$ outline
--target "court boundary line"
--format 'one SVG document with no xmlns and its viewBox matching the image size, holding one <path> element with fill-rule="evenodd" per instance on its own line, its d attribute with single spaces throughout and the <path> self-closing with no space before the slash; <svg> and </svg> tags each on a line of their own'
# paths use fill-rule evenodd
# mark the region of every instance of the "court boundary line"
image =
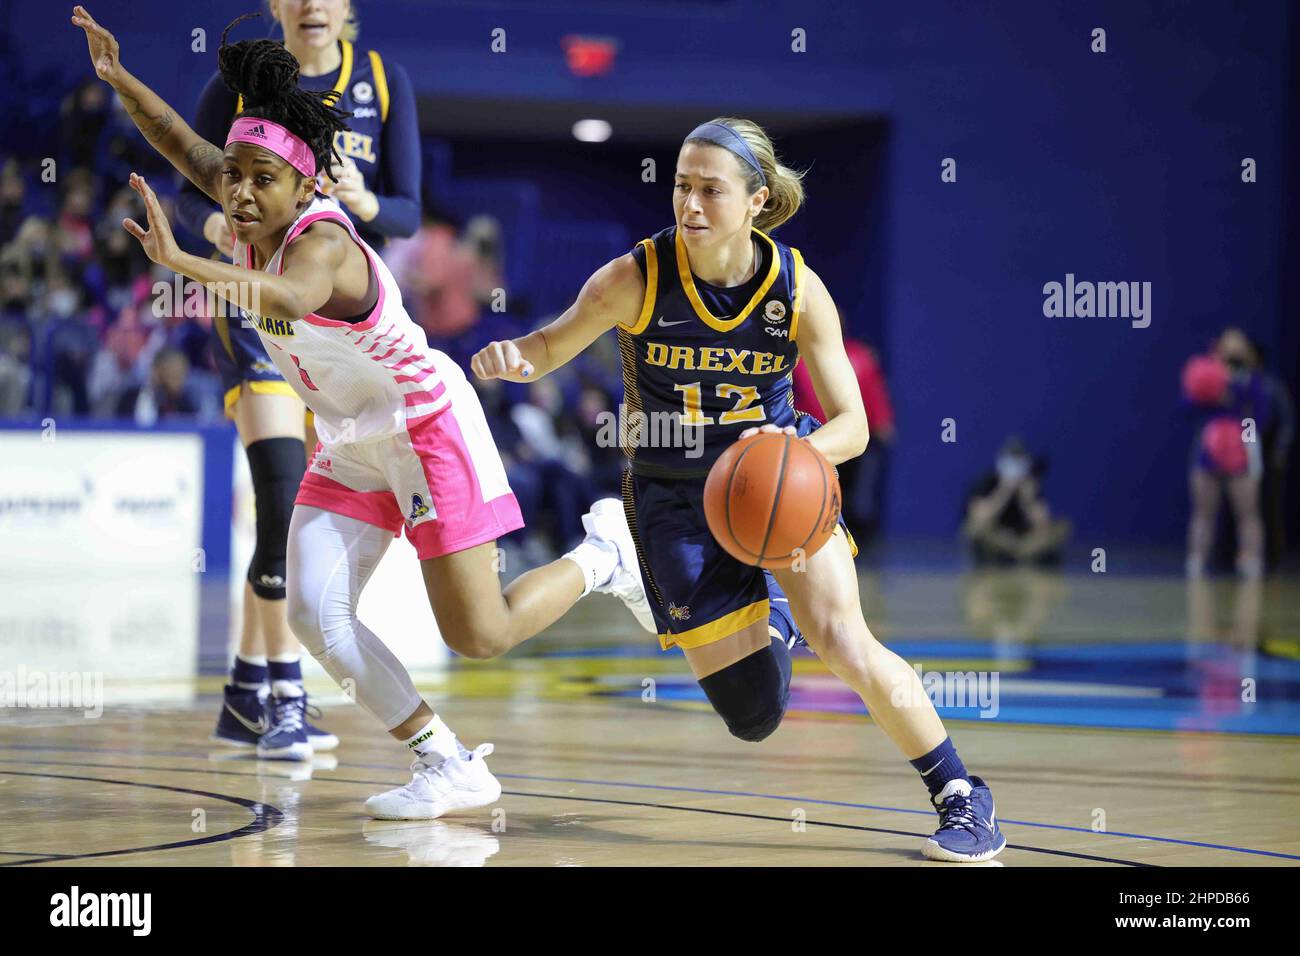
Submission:
<svg viewBox="0 0 1300 956">
<path fill-rule="evenodd" d="M 929 815 L 926 811 L 851 803 L 812 798 L 801 798 L 741 791 L 720 791 L 707 789 L 570 778 L 555 778 L 515 774 L 500 773 L 495 776 L 508 779 L 574 783 L 588 785 L 660 790 L 726 796 L 741 796 L 847 808 Z M 582 802 L 596 802 L 691 812 L 701 812 L 789 823 L 785 818 L 734 811 L 592 797 L 535 794 L 519 791 L 506 791 L 507 795 L 541 797 Z M 159 767 L 51 761 L 28 761 L 28 763 L 161 772 L 202 773 L 257 779 L 257 775 L 209 768 Z M 1063 850 L 1008 843 L 1008 847 L 1025 851 L 1139 867 L 1159 867 L 1154 864 Z M 1134 834 L 1106 832 L 1102 835 L 1166 842 L 1211 849 L 1279 857 L 1285 859 L 1300 859 L 1285 854 Z M 851 824 L 804 820 L 818 826 L 927 838 L 928 834 Z M 374 781 L 332 776 L 313 777 L 301 782 L 319 781 L 370 786 L 384 786 L 391 781 Z M 1050 824 L 1007 820 L 1003 818 L 1002 823 L 1093 834 L 1098 831 Z M 349 766 L 355 769 L 391 769 L 367 764 L 338 764 L 339 769 Z M 137 784 L 197 793 L 203 792 L 146 784 Z M 64 775 L 28 773 L 21 775 L 59 777 Z M 14 861 L 0 866 L 13 865 L 30 861 Z M 0 758 L 0 763 L 20 763 Z M 147 848 L 135 852 L 151 851 L 156 848 Z M 70 777 L 68 779 L 96 779 Z"/>
<path fill-rule="evenodd" d="M 497 773 L 498 778 L 627 788 L 692 793 L 715 796 L 735 796 L 856 809 L 913 814 L 929 816 L 929 811 L 913 809 L 744 791 L 734 791 L 576 778 L 562 778 L 533 775 Z M 1004 818 L 999 822 L 1011 825 L 1140 840 L 1296 861 L 1300 861 L 1300 855 L 1174 838 L 1115 831 L 1095 831 L 1088 828 Z M 76 762 L 29 761 L 33 763 L 46 763 L 56 766 L 86 766 L 113 769 L 120 765 Z M 381 765 L 339 763 L 339 769 L 349 766 L 358 769 L 391 769 Z M 158 768 L 193 773 L 223 773 L 219 771 L 195 768 Z M 360 783 L 382 785 L 379 781 L 353 781 Z M 74 750 L 91 750 L 91 748 L 63 748 Z M 246 774 L 231 774 L 238 776 L 251 776 Z M 10 749 L 1 744 L 0 749 Z M 129 769 L 154 769 L 144 767 Z M 324 777 L 320 779 L 344 779 Z"/>
<path fill-rule="evenodd" d="M 741 791 L 730 791 L 663 785 L 548 777 L 501 773 L 495 775 L 503 778 L 568 783 L 688 792 L 709 795 L 748 797 L 858 809 L 915 814 L 930 816 L 929 811 L 819 799 Z M 1115 831 L 1095 831 L 1089 828 L 1011 819 L 1000 816 L 999 823 L 1012 825 L 1142 840 L 1224 851 L 1258 855 L 1300 861 L 1300 855 L 1171 838 Z"/>
<path fill-rule="evenodd" d="M 48 862 L 61 862 L 177 849 L 228 841 L 274 829 L 284 820 L 284 812 L 272 804 L 224 794 L 159 784 L 43 772 L 0 771 L 0 775 L 76 780 L 164 790 L 216 799 L 242 806 L 253 813 L 253 820 L 240 828 L 191 840 L 141 847 L 77 854 L 61 854 L 38 856 L 27 859 L 0 862 L 0 867 L 22 866 Z M 91 764 L 80 764 L 80 766 L 98 766 Z"/>
<path fill-rule="evenodd" d="M 714 808 L 691 807 L 598 797 L 507 791 L 503 795 L 564 801 L 611 804 L 762 820 L 785 824 L 791 822 L 783 817 Z M 1159 868 L 1154 864 L 1055 849 L 1008 843 L 1007 847 L 1028 852 L 1143 868 Z M 250 834 L 231 831 L 213 838 L 159 846 L 61 857 L 68 860 L 142 852 L 150 852 L 215 842 Z M 203 773 L 258 779 L 257 775 L 205 768 L 151 767 L 96 764 L 70 764 L 50 761 L 55 765 L 106 767 L 127 770 L 151 770 L 160 772 Z M 829 828 L 914 837 L 924 840 L 929 834 L 861 825 L 804 819 L 804 824 Z M 387 782 L 327 776 L 309 778 L 306 782 L 315 781 L 368 786 L 384 786 Z M 107 782 L 200 794 L 207 792 L 174 787 L 125 781 L 103 780 Z M 101 779 L 57 774 L 0 771 L 25 776 L 89 780 Z M 0 863 L 0 866 L 14 866 L 51 861 L 49 857 Z M 209 794 L 238 802 L 244 798 Z"/>
</svg>

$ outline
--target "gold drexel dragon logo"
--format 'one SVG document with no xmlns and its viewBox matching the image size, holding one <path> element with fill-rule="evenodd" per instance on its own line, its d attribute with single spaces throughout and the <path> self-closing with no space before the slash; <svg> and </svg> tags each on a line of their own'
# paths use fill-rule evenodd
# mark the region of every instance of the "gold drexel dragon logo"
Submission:
<svg viewBox="0 0 1300 956">
<path fill-rule="evenodd" d="M 675 621 L 684 621 L 690 618 L 691 612 L 689 606 L 680 606 L 670 602 L 668 609 L 669 616 Z"/>
</svg>

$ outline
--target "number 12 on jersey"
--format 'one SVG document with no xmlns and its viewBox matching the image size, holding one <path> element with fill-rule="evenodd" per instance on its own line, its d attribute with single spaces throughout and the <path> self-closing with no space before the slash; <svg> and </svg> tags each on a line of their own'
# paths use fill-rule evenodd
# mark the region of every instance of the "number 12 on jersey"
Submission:
<svg viewBox="0 0 1300 956">
<path fill-rule="evenodd" d="M 735 407 L 721 413 L 715 423 L 725 425 L 765 420 L 765 410 L 762 405 L 754 406 L 759 397 L 758 387 L 719 383 L 714 390 L 717 397 L 721 399 L 735 398 Z M 702 383 L 676 384 L 673 389 L 683 393 L 684 408 L 682 418 L 682 425 L 695 426 L 714 424 L 716 419 L 702 414 Z"/>
</svg>

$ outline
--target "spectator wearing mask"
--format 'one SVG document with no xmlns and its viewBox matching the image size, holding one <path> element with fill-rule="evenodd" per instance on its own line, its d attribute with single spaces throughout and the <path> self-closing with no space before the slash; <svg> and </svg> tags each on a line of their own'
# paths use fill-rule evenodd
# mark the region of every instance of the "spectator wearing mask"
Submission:
<svg viewBox="0 0 1300 956">
<path fill-rule="evenodd" d="M 995 467 L 974 485 L 967 499 L 961 534 L 970 545 L 976 562 L 1049 564 L 1058 562 L 1070 532 L 1070 523 L 1067 519 L 1053 517 L 1047 503 L 1041 496 L 1040 481 L 1046 470 L 1046 461 L 1031 455 L 1019 438 L 1011 437 L 1005 442 L 996 459 Z"/>
<path fill-rule="evenodd" d="M 190 366 L 183 353 L 174 349 L 166 348 L 159 351 L 153 359 L 148 385 L 130 387 L 122 394 L 116 410 L 118 417 L 129 418 L 142 427 L 149 427 L 161 420 L 197 416 L 201 407 L 190 393 L 187 384 Z"/>
<path fill-rule="evenodd" d="M 118 320 L 109 327 L 104 336 L 103 346 L 95 356 L 89 372 L 87 386 L 92 413 L 99 417 L 114 417 L 125 393 L 143 381 L 141 357 L 149 337 L 149 330 L 140 320 L 135 306 L 121 310 Z"/>
<path fill-rule="evenodd" d="M 117 192 L 110 201 L 95 230 L 99 281 L 101 300 L 110 314 L 118 314 L 120 310 L 150 293 L 151 283 L 149 276 L 152 265 L 138 243 L 121 227 L 123 218 L 139 219 L 143 214 L 143 208 L 139 203 L 133 190 L 126 188 Z"/>
</svg>

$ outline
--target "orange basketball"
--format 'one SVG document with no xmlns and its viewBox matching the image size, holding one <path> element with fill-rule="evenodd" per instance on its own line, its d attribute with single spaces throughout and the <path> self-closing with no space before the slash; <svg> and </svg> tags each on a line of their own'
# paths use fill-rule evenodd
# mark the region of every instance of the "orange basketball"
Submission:
<svg viewBox="0 0 1300 956">
<path fill-rule="evenodd" d="M 822 454 L 806 441 L 788 434 L 760 433 L 734 443 L 716 460 L 707 478 L 704 493 L 705 514 L 712 534 L 726 551 L 742 563 L 772 569 L 790 567 L 799 556 L 809 557 L 821 548 L 834 532 L 841 511 L 841 495 L 836 472 Z"/>
</svg>

